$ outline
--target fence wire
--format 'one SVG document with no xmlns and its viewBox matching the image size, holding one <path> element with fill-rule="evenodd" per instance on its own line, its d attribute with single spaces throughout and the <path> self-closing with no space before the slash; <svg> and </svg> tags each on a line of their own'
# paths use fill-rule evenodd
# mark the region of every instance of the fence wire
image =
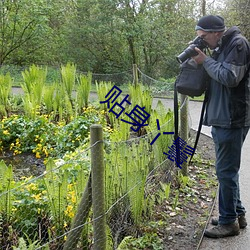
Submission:
<svg viewBox="0 0 250 250">
<path fill-rule="evenodd" d="M 89 204 L 88 218 L 75 228 L 70 227 L 76 214 L 83 192 L 88 187 L 87 183 L 91 170 L 87 159 L 87 164 L 82 160 L 55 161 L 49 161 L 44 168 L 44 173 L 36 177 L 24 178 L 19 186 L 11 189 L 11 182 L 6 190 L 0 194 L 0 199 L 2 210 L 10 215 L 5 217 L 3 212 L 1 219 L 1 249 L 11 249 L 16 245 L 32 243 L 36 249 L 62 249 L 69 233 L 78 229 L 82 231 L 81 236 L 77 241 L 77 249 L 90 249 L 93 242 L 93 218 Z M 138 138 L 133 138 L 123 141 L 115 142 L 105 141 L 105 182 L 106 204 L 107 231 L 110 245 L 108 249 L 116 249 L 126 236 L 138 234 L 137 227 L 142 221 L 154 215 L 153 205 L 160 189 L 160 183 L 170 181 L 176 173 L 175 165 L 167 158 L 160 162 L 155 161 L 156 154 L 163 156 L 163 151 L 173 138 L 159 137 L 153 146 L 149 144 L 159 131 L 153 131 Z M 80 152 L 82 159 L 90 157 L 90 147 Z M 162 131 L 169 129 L 172 119 L 161 125 Z"/>
<path fill-rule="evenodd" d="M 93 218 L 91 206 L 92 201 L 91 192 L 93 186 L 88 184 L 91 177 L 90 151 L 95 145 L 85 149 L 79 149 L 73 153 L 74 157 L 68 156 L 60 160 L 49 159 L 44 165 L 38 165 L 42 174 L 35 176 L 15 178 L 15 169 L 1 161 L 0 172 L 1 186 L 0 201 L 0 243 L 1 249 L 93 249 L 93 223 L 101 218 Z M 174 163 L 162 153 L 167 151 L 173 140 L 173 136 L 161 134 L 152 146 L 150 142 L 159 134 L 159 130 L 148 130 L 145 134 L 139 137 L 131 135 L 128 139 L 122 141 L 108 140 L 104 138 L 105 162 L 105 195 L 107 239 L 107 249 L 118 249 L 119 245 L 130 236 L 136 237 L 144 231 L 138 231 L 139 224 L 155 216 L 154 206 L 162 197 L 161 183 L 169 183 L 176 177 L 177 169 Z M 170 114 L 168 119 L 161 127 L 161 131 L 173 132 L 173 118 Z M 140 72 L 144 83 L 152 86 L 152 83 L 157 81 Z M 65 247 L 65 243 L 70 235 L 77 235 L 72 240 L 75 247 Z M 186 105 L 188 98 L 186 98 L 180 109 Z M 99 80 L 104 80 L 100 75 L 95 77 Z M 79 219 L 78 223 L 74 225 L 75 219 Z M 13 185 L 18 182 L 19 186 Z M 77 213 L 81 217 L 76 217 Z M 80 234 L 75 233 L 79 230 Z"/>
</svg>

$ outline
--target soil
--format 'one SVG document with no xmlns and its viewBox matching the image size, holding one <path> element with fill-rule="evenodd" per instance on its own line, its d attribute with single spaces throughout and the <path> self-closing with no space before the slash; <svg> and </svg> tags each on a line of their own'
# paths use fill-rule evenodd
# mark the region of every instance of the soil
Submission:
<svg viewBox="0 0 250 250">
<path fill-rule="evenodd" d="M 176 209 L 173 209 L 173 201 L 177 194 L 172 194 L 170 201 L 165 204 L 166 205 L 157 208 L 167 215 L 167 220 L 168 224 L 166 228 L 160 229 L 159 235 L 163 235 L 164 250 L 179 250 L 183 249 L 188 250 L 192 250 L 199 249 L 203 237 L 203 233 L 205 229 L 211 213 L 213 209 L 217 192 L 217 181 L 214 164 L 215 160 L 214 145 L 212 139 L 205 135 L 201 134 L 197 149 L 197 154 L 200 155 L 188 168 L 188 175 L 191 179 L 191 183 L 188 183 L 184 189 L 176 184 L 175 189 L 179 188 L 179 200 Z M 195 137 L 196 132 L 191 131 L 191 138 Z"/>
<path fill-rule="evenodd" d="M 44 173 L 45 169 L 45 166 L 43 162 L 43 159 L 37 159 L 34 154 L 30 153 L 24 153 L 17 155 L 14 156 L 12 152 L 8 152 L 1 156 L 0 155 L 0 160 L 4 160 L 5 164 L 8 165 L 12 165 L 14 174 L 15 180 L 19 180 L 22 176 L 28 177 L 32 175 L 33 176 L 38 176 Z"/>
</svg>

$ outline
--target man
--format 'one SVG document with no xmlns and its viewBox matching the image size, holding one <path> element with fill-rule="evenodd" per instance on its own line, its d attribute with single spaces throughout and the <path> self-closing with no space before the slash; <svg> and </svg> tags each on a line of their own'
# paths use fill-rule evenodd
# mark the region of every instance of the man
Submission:
<svg viewBox="0 0 250 250">
<path fill-rule="evenodd" d="M 197 35 L 204 39 L 208 46 L 213 52 L 211 57 L 207 56 L 197 48 L 198 55 L 192 58 L 199 64 L 203 64 L 204 67 L 211 79 L 208 90 L 208 99 L 204 121 L 204 125 L 212 126 L 212 136 L 215 144 L 216 160 L 216 172 L 219 183 L 219 218 L 212 220 L 213 227 L 205 231 L 206 237 L 218 238 L 235 235 L 239 235 L 239 228 L 245 228 L 247 224 L 245 216 L 245 209 L 242 204 L 240 199 L 239 184 L 239 174 L 242 146 L 249 129 L 250 123 L 250 79 L 249 75 L 250 53 L 250 49 L 248 41 L 242 36 L 240 31 L 237 27 L 233 27 L 225 31 L 224 19 L 219 16 L 209 15 L 201 18 L 198 22 L 195 28 Z"/>
</svg>

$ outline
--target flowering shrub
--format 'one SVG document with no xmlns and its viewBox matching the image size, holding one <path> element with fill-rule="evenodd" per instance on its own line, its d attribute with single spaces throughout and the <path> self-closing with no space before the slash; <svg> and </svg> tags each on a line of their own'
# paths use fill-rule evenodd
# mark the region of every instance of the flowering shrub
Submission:
<svg viewBox="0 0 250 250">
<path fill-rule="evenodd" d="M 8 151 L 12 151 L 14 155 L 20 154 L 24 152 L 33 152 L 37 158 L 62 155 L 68 151 L 72 151 L 88 140 L 90 127 L 93 124 L 101 121 L 99 113 L 91 107 L 85 109 L 82 115 L 74 119 L 68 123 L 64 122 L 53 123 L 48 115 L 38 116 L 33 119 L 23 116 L 12 115 L 11 117 L 3 118 L 0 122 L 0 152 Z"/>
</svg>

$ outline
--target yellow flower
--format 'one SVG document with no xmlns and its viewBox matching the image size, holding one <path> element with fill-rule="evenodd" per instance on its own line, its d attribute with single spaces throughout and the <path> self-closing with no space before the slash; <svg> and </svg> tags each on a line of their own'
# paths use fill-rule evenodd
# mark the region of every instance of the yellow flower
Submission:
<svg viewBox="0 0 250 250">
<path fill-rule="evenodd" d="M 3 133 L 5 135 L 9 135 L 10 134 L 8 130 L 4 130 Z"/>
<path fill-rule="evenodd" d="M 37 190 L 37 185 L 33 183 L 30 183 L 30 184 L 26 186 L 26 189 L 29 191 L 33 191 Z"/>
<path fill-rule="evenodd" d="M 37 201 L 40 201 L 41 199 L 41 193 L 38 194 L 34 195 L 31 196 Z"/>
<path fill-rule="evenodd" d="M 71 199 L 72 203 L 76 203 L 76 196 L 74 195 L 72 195 Z"/>
<path fill-rule="evenodd" d="M 15 149 L 13 154 L 16 155 L 21 154 L 23 152 L 21 151 L 20 151 L 16 149 L 16 151 Z"/>
<path fill-rule="evenodd" d="M 48 155 L 49 155 L 46 147 L 43 147 L 43 150 L 42 150 L 46 157 L 48 157 Z"/>
<path fill-rule="evenodd" d="M 13 212 L 17 211 L 17 208 L 14 208 L 13 206 L 12 211 Z"/>
<path fill-rule="evenodd" d="M 70 216 L 68 217 L 72 218 L 74 217 L 73 206 L 72 205 L 68 205 L 66 209 L 66 211 L 64 211 L 65 215 Z"/>
<path fill-rule="evenodd" d="M 37 159 L 41 158 L 41 156 L 39 152 L 36 152 L 36 158 L 39 158 Z"/>
</svg>

